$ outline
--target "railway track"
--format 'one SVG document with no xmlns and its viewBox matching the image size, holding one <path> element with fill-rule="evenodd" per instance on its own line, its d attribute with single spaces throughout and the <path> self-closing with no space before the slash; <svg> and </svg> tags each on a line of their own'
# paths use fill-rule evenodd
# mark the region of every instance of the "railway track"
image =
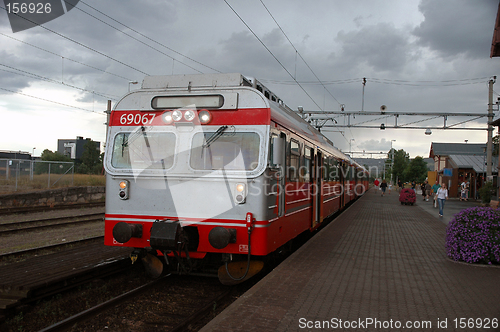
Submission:
<svg viewBox="0 0 500 332">
<path fill-rule="evenodd" d="M 91 243 L 41 256 L 31 256 L 22 261 L 2 266 L 0 273 L 0 310 L 8 311 L 18 306 L 33 302 L 75 287 L 128 269 L 131 265 L 129 257 L 130 251 L 123 248 L 112 250 L 104 247 L 102 243 L 95 243 Z"/>
<path fill-rule="evenodd" d="M 0 208 L 0 215 L 16 214 L 27 213 L 40 212 L 61 210 L 68 209 L 78 209 L 98 207 L 102 207 L 106 204 L 103 202 L 94 202 L 90 203 L 86 203 L 64 204 L 60 204 L 52 206 L 36 206 L 22 207 L 18 207 Z"/>
<path fill-rule="evenodd" d="M 223 286 L 210 280 L 193 277 L 184 277 L 167 275 L 127 292 L 76 314 L 41 330 L 41 332 L 72 331 L 85 331 L 98 329 L 121 330 L 128 330 L 133 320 L 135 327 L 134 331 L 167 331 L 172 332 L 189 331 L 208 315 L 214 314 L 222 304 L 231 302 L 230 296 L 233 288 L 228 286 Z M 161 307 L 153 315 L 146 313 L 151 306 Z M 143 318 L 131 318 L 129 311 L 132 306 L 135 316 L 142 314 Z M 131 320 L 124 320 L 120 317 L 127 317 Z M 103 320 L 107 326 L 100 325 Z M 199 292 L 199 288 L 203 288 L 203 293 Z"/>
<path fill-rule="evenodd" d="M 33 248 L 21 250 L 14 251 L 0 254 L 0 262 L 7 260 L 14 260 L 17 258 L 22 257 L 26 258 L 26 257 L 38 255 L 45 252 L 53 252 L 62 250 L 65 248 L 82 245 L 88 244 L 94 242 L 103 242 L 104 238 L 103 236 L 98 236 L 94 237 L 91 237 L 74 241 L 70 241 L 58 244 L 44 246 Z"/>
<path fill-rule="evenodd" d="M 92 214 L 87 214 L 75 216 L 61 217 L 48 218 L 32 220 L 13 222 L 4 223 L 0 224 L 0 235 L 4 235 L 11 234 L 24 231 L 35 231 L 44 229 L 49 228 L 72 225 L 83 223 L 96 222 L 104 221 L 104 213 L 90 213 Z"/>
</svg>

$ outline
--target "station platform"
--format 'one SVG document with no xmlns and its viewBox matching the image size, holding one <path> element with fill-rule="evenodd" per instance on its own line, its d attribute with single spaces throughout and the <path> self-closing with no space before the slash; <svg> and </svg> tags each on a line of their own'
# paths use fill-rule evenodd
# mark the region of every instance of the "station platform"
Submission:
<svg viewBox="0 0 500 332">
<path fill-rule="evenodd" d="M 417 201 L 417 205 L 412 206 L 400 205 L 397 192 L 383 196 L 372 188 L 362 197 L 286 260 L 205 326 L 200 331 L 326 331 L 341 330 L 388 331 L 405 330 L 409 331 L 484 330 L 500 330 L 500 268 L 453 262 L 446 257 L 445 248 L 446 218 L 451 218 L 452 203 L 444 207 L 445 218 L 439 218 L 437 210 L 432 208 L 432 202 Z"/>
</svg>

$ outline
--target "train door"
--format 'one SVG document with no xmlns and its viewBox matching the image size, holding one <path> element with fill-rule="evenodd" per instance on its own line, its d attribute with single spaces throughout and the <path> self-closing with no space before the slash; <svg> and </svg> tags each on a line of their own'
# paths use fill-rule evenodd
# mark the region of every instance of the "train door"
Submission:
<svg viewBox="0 0 500 332">
<path fill-rule="evenodd" d="M 344 164 L 343 162 L 339 162 L 339 172 L 340 180 L 339 178 L 340 186 L 340 194 L 341 192 L 340 199 L 340 206 L 342 209 L 345 205 L 345 199 L 346 183 L 346 179 L 344 170 L 345 170 Z"/>
<path fill-rule="evenodd" d="M 278 212 L 278 217 L 282 217 L 285 212 L 285 198 L 286 176 L 286 135 L 281 132 L 279 137 L 275 137 L 275 140 L 273 144 L 273 152 L 275 160 L 275 164 L 279 166 L 279 170 L 277 173 L 278 178 L 277 180 L 278 200 L 277 198 Z"/>
<path fill-rule="evenodd" d="M 323 157 L 321 152 L 318 150 L 313 159 L 312 185 L 311 188 L 313 211 L 312 226 L 313 228 L 318 224 L 322 222 L 322 180 L 323 176 L 322 173 Z"/>
</svg>

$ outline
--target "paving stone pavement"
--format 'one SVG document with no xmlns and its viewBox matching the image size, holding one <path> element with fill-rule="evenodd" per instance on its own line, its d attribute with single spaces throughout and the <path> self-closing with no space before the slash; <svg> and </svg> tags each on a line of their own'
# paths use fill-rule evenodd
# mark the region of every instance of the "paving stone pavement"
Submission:
<svg viewBox="0 0 500 332">
<path fill-rule="evenodd" d="M 449 331 L 453 330 L 470 331 L 476 330 L 487 331 L 500 330 L 500 268 L 480 266 L 454 262 L 445 256 L 445 239 L 446 225 L 435 216 L 417 206 L 404 206 L 399 203 L 397 194 L 381 196 L 371 190 L 313 238 L 202 329 L 201 331 L 360 331 Z"/>
</svg>

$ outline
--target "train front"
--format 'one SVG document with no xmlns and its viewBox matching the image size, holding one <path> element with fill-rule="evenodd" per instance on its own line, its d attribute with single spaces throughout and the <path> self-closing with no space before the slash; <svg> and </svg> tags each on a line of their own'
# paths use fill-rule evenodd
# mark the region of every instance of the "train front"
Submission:
<svg viewBox="0 0 500 332">
<path fill-rule="evenodd" d="M 150 274 L 158 276 L 167 264 L 171 271 L 182 273 L 217 272 L 222 282 L 231 283 L 246 279 L 262 269 L 262 263 L 251 260 L 250 256 L 267 255 L 265 223 L 260 224 L 264 219 L 262 178 L 266 168 L 269 131 L 269 105 L 254 89 L 240 86 L 230 87 L 234 82 L 223 84 L 224 78 L 219 78 L 218 87 L 196 86 L 196 77 L 146 77 L 141 89 L 127 95 L 115 107 L 110 116 L 105 158 L 105 166 L 107 174 L 106 191 L 105 245 L 132 247 L 132 260 L 141 258 Z"/>
</svg>

